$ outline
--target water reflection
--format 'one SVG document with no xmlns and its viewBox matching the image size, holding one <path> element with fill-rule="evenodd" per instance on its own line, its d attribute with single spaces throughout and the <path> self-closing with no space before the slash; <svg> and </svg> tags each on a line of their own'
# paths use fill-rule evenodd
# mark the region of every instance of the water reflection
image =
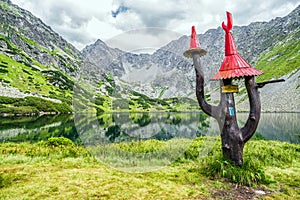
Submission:
<svg viewBox="0 0 300 200">
<path fill-rule="evenodd" d="M 283 141 L 291 143 L 300 143 L 300 125 L 299 121 L 300 117 L 300 113 L 262 113 L 260 121 L 257 130 L 256 129 L 255 137 L 262 138 L 268 140 L 274 140 Z M 243 124 L 247 118 L 248 114 L 243 113 L 239 113 L 241 114 L 238 114 L 238 119 L 240 119 L 240 124 Z"/>
<path fill-rule="evenodd" d="M 192 139 L 201 135 L 211 135 L 212 131 L 208 131 L 209 127 L 209 119 L 206 115 L 198 113 L 112 113 L 110 114 L 104 114 L 100 116 L 92 115 L 81 115 L 75 116 L 75 124 L 80 137 L 84 144 L 114 143 L 123 141 L 142 140 L 148 139 L 169 140 L 173 138 L 183 138 Z"/>
<path fill-rule="evenodd" d="M 131 141 L 151 139 L 165 140 L 169 140 L 173 138 L 185 138 L 192 139 L 201 135 L 213 135 L 218 134 L 218 128 L 215 121 L 203 114 L 197 113 L 112 113 L 99 116 L 92 114 L 61 115 L 49 116 L 21 117 L 0 117 L 0 142 L 6 141 L 19 142 L 27 141 L 32 143 L 52 137 L 57 137 L 61 136 L 69 138 L 75 142 L 85 144 L 114 143 L 122 141 Z M 254 138 L 262 138 L 268 140 L 275 140 L 284 141 L 292 143 L 300 143 L 300 125 L 299 121 L 300 113 L 262 113 L 261 119 L 256 133 Z M 237 117 L 241 127 L 246 121 L 248 114 L 244 113 L 239 113 Z"/>
<path fill-rule="evenodd" d="M 201 113 L 112 113 L 98 116 L 91 114 L 81 114 L 75 115 L 75 123 L 80 139 L 92 155 L 103 163 L 115 168 L 127 171 L 136 172 L 154 170 L 159 169 L 168 165 L 183 155 L 183 154 L 190 145 L 193 139 L 202 135 L 210 135 L 214 132 L 209 131 L 209 118 L 205 115 Z M 207 155 L 211 150 L 217 140 L 215 137 L 211 139 L 207 137 L 206 144 L 212 144 L 199 149 L 199 157 Z M 169 140 L 163 146 L 155 145 L 157 140 Z M 149 142 L 139 148 L 139 141 L 144 141 Z"/>
<path fill-rule="evenodd" d="M 44 116 L 20 117 L 0 117 L 0 142 L 8 141 L 13 142 L 30 142 L 32 143 L 43 140 L 47 140 L 50 137 L 58 137 L 62 136 L 68 138 L 77 143 L 80 143 L 79 139 L 74 122 L 74 115 L 42 115 Z"/>
</svg>

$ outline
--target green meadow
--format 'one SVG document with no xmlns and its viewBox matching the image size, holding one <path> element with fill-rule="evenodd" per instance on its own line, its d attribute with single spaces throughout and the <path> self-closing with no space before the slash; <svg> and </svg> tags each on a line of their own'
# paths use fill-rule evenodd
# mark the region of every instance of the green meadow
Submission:
<svg viewBox="0 0 300 200">
<path fill-rule="evenodd" d="M 234 199 L 230 194 L 238 189 L 245 192 L 252 191 L 252 197 L 264 199 L 300 199 L 300 148 L 299 144 L 291 144 L 283 142 L 258 140 L 251 140 L 246 144 L 244 152 L 244 167 L 236 167 L 222 157 L 220 139 L 201 137 L 188 141 L 190 143 L 183 152 L 169 164 L 156 170 L 142 171 L 127 171 L 112 167 L 108 162 L 99 162 L 96 154 L 92 152 L 107 148 L 102 145 L 85 147 L 75 144 L 69 139 L 61 137 L 33 143 L 0 143 L 0 199 Z M 175 139 L 178 141 L 162 141 L 152 140 L 110 144 L 108 157 L 112 160 L 116 157 L 118 158 L 117 151 L 145 154 L 153 152 L 158 157 L 166 153 L 169 143 L 177 142 L 180 149 L 185 139 Z M 210 150 L 203 156 L 199 156 L 199 152 L 206 148 Z M 264 191 L 265 195 L 255 195 L 254 190 Z M 215 140 L 214 144 L 206 141 Z"/>
</svg>

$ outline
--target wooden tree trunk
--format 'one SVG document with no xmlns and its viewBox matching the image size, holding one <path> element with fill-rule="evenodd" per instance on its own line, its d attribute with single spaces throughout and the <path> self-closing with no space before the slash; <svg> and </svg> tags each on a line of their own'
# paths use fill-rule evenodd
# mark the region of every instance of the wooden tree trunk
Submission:
<svg viewBox="0 0 300 200">
<path fill-rule="evenodd" d="M 219 105 L 215 106 L 208 104 L 205 99 L 204 90 L 204 77 L 203 72 L 201 66 L 200 55 L 196 53 L 193 56 L 193 61 L 196 73 L 196 94 L 198 102 L 201 108 L 204 112 L 210 116 L 214 117 L 218 122 L 222 140 L 222 147 L 223 155 L 230 160 L 237 166 L 241 166 L 243 162 L 243 153 L 244 145 L 254 134 L 258 124 L 260 117 L 261 107 L 258 89 L 257 85 L 255 81 L 254 77 L 245 77 L 245 84 L 247 91 L 250 103 L 250 113 L 246 123 L 243 128 L 239 128 L 236 117 L 236 113 L 234 97 L 234 93 L 223 93 L 220 89 L 221 96 L 221 100 Z M 231 79 L 225 79 L 220 81 L 220 86 L 231 85 Z"/>
<path fill-rule="evenodd" d="M 236 116 L 236 111 L 234 97 L 234 93 L 222 93 L 222 91 L 220 91 L 221 95 L 221 113 L 220 120 L 218 120 L 219 124 L 219 128 L 221 132 L 223 156 L 231 160 L 237 165 L 242 165 L 243 161 L 242 155 L 243 155 L 244 142 L 243 141 L 242 133 L 238 126 Z M 220 85 L 223 86 L 232 84 L 231 83 L 231 78 L 230 80 L 226 80 L 220 81 Z"/>
</svg>

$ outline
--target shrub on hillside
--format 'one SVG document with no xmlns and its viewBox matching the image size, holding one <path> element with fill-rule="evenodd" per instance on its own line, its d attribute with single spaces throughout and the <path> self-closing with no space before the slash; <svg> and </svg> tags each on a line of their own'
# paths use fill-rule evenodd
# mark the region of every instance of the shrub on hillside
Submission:
<svg viewBox="0 0 300 200">
<path fill-rule="evenodd" d="M 5 105 L 9 105 L 7 106 L 2 106 L 2 108 L 0 108 L 0 113 L 24 114 L 29 113 L 52 112 L 65 113 L 72 112 L 72 107 L 68 104 L 65 102 L 61 103 L 57 103 L 43 99 L 37 97 L 33 97 L 29 96 L 24 98 L 16 98 L 6 97 L 0 96 L 0 104 Z"/>
</svg>

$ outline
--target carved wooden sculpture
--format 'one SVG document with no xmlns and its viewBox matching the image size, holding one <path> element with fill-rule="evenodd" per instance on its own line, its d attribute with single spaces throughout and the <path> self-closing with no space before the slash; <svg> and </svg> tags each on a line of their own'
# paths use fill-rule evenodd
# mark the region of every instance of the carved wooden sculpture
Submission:
<svg viewBox="0 0 300 200">
<path fill-rule="evenodd" d="M 221 134 L 223 155 L 232 161 L 236 165 L 241 166 L 243 162 L 243 154 L 244 144 L 254 135 L 260 119 L 261 107 L 260 98 L 258 89 L 259 87 L 255 80 L 254 76 L 262 74 L 262 72 L 251 67 L 238 53 L 231 33 L 232 25 L 232 15 L 227 11 L 227 24 L 226 26 L 223 21 L 222 26 L 225 32 L 225 58 L 219 70 L 212 78 L 214 80 L 220 80 L 220 87 L 221 99 L 219 105 L 211 105 L 206 102 L 204 94 L 204 76 L 200 61 L 200 57 L 205 55 L 206 51 L 200 48 L 200 44 L 195 31 L 195 27 L 192 27 L 190 49 L 185 52 L 184 56 L 193 58 L 193 61 L 196 73 L 196 94 L 198 102 L 202 110 L 207 114 L 215 118 L 218 122 Z M 250 104 L 250 114 L 243 128 L 239 128 L 236 117 L 234 96 L 234 92 L 237 92 L 237 86 L 232 86 L 232 79 L 237 79 L 240 78 L 244 78 Z"/>
</svg>

